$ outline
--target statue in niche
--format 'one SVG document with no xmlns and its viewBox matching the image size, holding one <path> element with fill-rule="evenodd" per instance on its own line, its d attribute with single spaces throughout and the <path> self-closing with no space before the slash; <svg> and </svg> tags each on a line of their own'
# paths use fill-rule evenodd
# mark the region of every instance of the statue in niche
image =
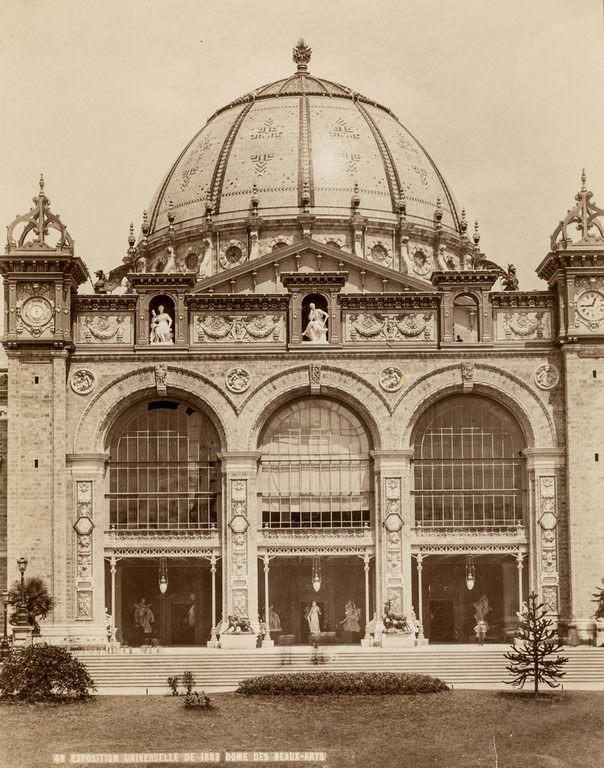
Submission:
<svg viewBox="0 0 604 768">
<path fill-rule="evenodd" d="M 359 632 L 361 629 L 360 623 L 361 609 L 356 607 L 356 604 L 351 600 L 347 600 L 345 607 L 345 618 L 339 622 L 342 626 L 344 632 Z"/>
<path fill-rule="evenodd" d="M 134 604 L 134 622 L 137 627 L 141 629 L 143 633 L 148 635 L 152 633 L 152 624 L 155 620 L 150 604 L 146 602 L 145 598 L 141 598 L 141 602 Z"/>
<path fill-rule="evenodd" d="M 309 343 L 316 344 L 327 344 L 327 329 L 328 313 L 316 307 L 314 303 L 309 303 L 308 323 L 302 335 L 308 337 Z"/>
<path fill-rule="evenodd" d="M 150 325 L 150 344 L 155 345 L 161 345 L 174 344 L 172 331 L 173 321 L 170 315 L 164 311 L 164 306 L 159 304 L 157 313 L 152 309 L 152 317 Z"/>
<path fill-rule="evenodd" d="M 305 609 L 304 616 L 308 623 L 310 634 L 317 634 L 321 632 L 320 623 L 321 610 L 317 603 L 313 600 L 310 606 Z"/>
</svg>

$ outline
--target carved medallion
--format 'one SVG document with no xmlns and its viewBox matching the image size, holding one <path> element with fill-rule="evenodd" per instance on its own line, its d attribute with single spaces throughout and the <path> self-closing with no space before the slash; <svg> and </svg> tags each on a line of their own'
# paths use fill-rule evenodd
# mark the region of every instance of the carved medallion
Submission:
<svg viewBox="0 0 604 768">
<path fill-rule="evenodd" d="M 250 374 L 245 368 L 232 368 L 225 374 L 225 382 L 228 389 L 234 393 L 241 393 L 247 390 L 250 384 Z"/>
<path fill-rule="evenodd" d="M 546 363 L 539 366 L 536 370 L 534 376 L 534 380 L 537 387 L 543 390 L 549 390 L 554 388 L 560 381 L 560 374 L 556 366 L 550 363 Z"/>
<path fill-rule="evenodd" d="M 85 369 L 78 369 L 71 375 L 70 382 L 70 386 L 75 393 L 82 395 L 86 395 L 92 392 L 96 383 L 96 378 L 92 371 Z"/>
<path fill-rule="evenodd" d="M 380 372 L 379 379 L 379 384 L 385 391 L 394 392 L 401 388 L 403 381 L 403 372 L 397 367 L 390 366 L 390 367 L 385 368 Z"/>
</svg>

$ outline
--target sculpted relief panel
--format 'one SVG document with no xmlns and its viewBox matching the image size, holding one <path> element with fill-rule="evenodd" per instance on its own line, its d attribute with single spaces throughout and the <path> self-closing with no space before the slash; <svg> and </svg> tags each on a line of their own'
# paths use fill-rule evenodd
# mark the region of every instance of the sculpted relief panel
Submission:
<svg viewBox="0 0 604 768">
<path fill-rule="evenodd" d="M 415 340 L 426 341 L 434 340 L 436 333 L 436 317 L 434 312 L 404 312 L 402 313 L 350 313 L 346 315 L 345 324 L 345 340 L 349 342 L 403 342 Z"/>
<path fill-rule="evenodd" d="M 285 343 L 285 327 L 284 316 L 280 315 L 258 314 L 235 315 L 217 314 L 194 314 L 192 325 L 192 343 L 215 344 L 235 344 L 239 343 L 260 344 Z"/>
<path fill-rule="evenodd" d="M 531 310 L 514 309 L 496 312 L 496 337 L 498 341 L 505 341 L 550 339 L 552 334 L 552 327 L 551 314 L 549 310 Z"/>
<path fill-rule="evenodd" d="M 128 345 L 133 343 L 132 326 L 132 317 L 128 314 L 95 314 L 78 315 L 76 322 L 76 343 L 85 344 L 115 344 Z"/>
</svg>

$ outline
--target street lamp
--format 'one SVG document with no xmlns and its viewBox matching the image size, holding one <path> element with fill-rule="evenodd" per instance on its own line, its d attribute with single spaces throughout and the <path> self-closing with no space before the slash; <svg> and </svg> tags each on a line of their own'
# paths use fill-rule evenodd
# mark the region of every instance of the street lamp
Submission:
<svg viewBox="0 0 604 768">
<path fill-rule="evenodd" d="M 30 624 L 29 615 L 26 609 L 25 599 L 24 576 L 28 562 L 26 558 L 22 557 L 17 560 L 17 564 L 20 575 L 20 600 L 15 619 L 16 623 L 22 626 Z"/>
<path fill-rule="evenodd" d="M 4 660 L 8 655 L 10 651 L 10 643 L 8 637 L 8 618 L 9 592 L 7 591 L 2 594 L 4 614 L 3 627 L 3 634 L 2 639 L 0 642 L 0 659 Z"/>
</svg>

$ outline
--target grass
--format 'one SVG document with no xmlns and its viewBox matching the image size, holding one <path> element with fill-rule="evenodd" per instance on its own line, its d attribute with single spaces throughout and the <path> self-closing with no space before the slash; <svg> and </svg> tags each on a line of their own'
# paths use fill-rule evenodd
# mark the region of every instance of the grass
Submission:
<svg viewBox="0 0 604 768">
<path fill-rule="evenodd" d="M 327 750 L 327 766 L 408 767 L 476 768 L 486 766 L 496 768 L 601 768 L 604 749 L 604 692 L 564 692 L 538 698 L 510 692 L 458 690 L 439 694 L 383 697 L 359 696 L 284 698 L 247 697 L 235 694 L 214 694 L 211 698 L 216 708 L 207 712 L 184 710 L 182 697 L 99 697 L 88 703 L 60 705 L 0 704 L 0 765 L 22 768 L 51 767 L 52 753 L 95 752 L 145 752 L 227 750 L 271 751 L 276 750 Z"/>
</svg>

